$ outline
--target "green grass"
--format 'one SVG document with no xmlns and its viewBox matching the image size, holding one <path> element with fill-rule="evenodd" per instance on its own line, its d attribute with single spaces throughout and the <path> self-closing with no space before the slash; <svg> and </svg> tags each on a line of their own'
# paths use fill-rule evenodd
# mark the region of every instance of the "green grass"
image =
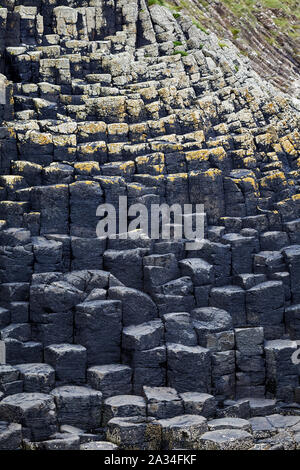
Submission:
<svg viewBox="0 0 300 470">
<path fill-rule="evenodd" d="M 276 25 L 281 28 L 285 28 L 289 26 L 289 22 L 288 19 L 284 18 L 274 18 L 273 20 Z"/>
<path fill-rule="evenodd" d="M 296 41 L 300 36 L 300 31 L 295 24 L 295 20 L 291 22 L 291 16 L 300 20 L 300 4 L 299 0 L 220 0 L 230 11 L 237 19 L 244 17 L 255 27 L 259 24 L 259 21 L 255 15 L 256 12 L 261 11 L 266 11 L 269 9 L 277 9 L 282 13 L 276 18 L 272 18 L 278 29 L 273 36 L 265 35 L 266 41 L 275 46 L 279 47 L 276 36 L 281 33 L 286 34 Z M 230 30 L 233 36 L 233 40 L 236 40 L 242 33 L 236 26 L 236 22 L 235 20 L 230 28 Z"/>
<path fill-rule="evenodd" d="M 175 51 L 174 50 L 173 55 L 177 55 L 180 54 L 182 56 L 188 56 L 188 53 L 184 51 Z"/>
<path fill-rule="evenodd" d="M 251 10 L 250 5 L 247 5 L 247 3 L 243 1 L 229 0 L 223 0 L 223 2 L 232 12 L 235 16 L 240 17 L 245 15 L 249 15 Z"/>
<path fill-rule="evenodd" d="M 265 36 L 266 41 L 272 46 L 275 46 L 276 44 L 276 38 L 273 36 L 269 37 L 271 36 L 267 36 L 266 38 Z"/>
<path fill-rule="evenodd" d="M 183 45 L 181 41 L 173 41 L 174 46 L 182 46 Z"/>
<path fill-rule="evenodd" d="M 194 20 L 193 19 L 193 24 L 200 30 L 206 34 L 209 35 L 209 32 L 198 22 Z"/>
<path fill-rule="evenodd" d="M 210 4 L 205 0 L 198 0 L 200 4 L 201 3 L 204 7 L 206 7 Z"/>
<path fill-rule="evenodd" d="M 295 15 L 299 14 L 300 10 L 300 5 L 298 0 L 241 0 L 221 0 L 230 10 L 236 17 L 246 16 L 254 18 L 253 14 L 256 9 L 257 11 L 257 4 L 259 3 L 262 7 L 266 8 L 275 9 L 279 9 L 286 13 L 290 15 L 294 14 Z"/>
<path fill-rule="evenodd" d="M 231 28 L 230 29 L 233 36 L 233 39 L 236 39 L 238 36 L 240 32 L 240 30 L 236 28 L 233 27 Z"/>
<path fill-rule="evenodd" d="M 165 1 L 163 0 L 148 0 L 148 6 L 151 6 L 157 4 L 161 6 L 165 6 Z"/>
<path fill-rule="evenodd" d="M 167 1 L 163 0 L 148 0 L 148 5 L 149 7 L 156 4 L 167 8 L 173 12 L 173 16 L 177 18 L 180 16 L 179 11 L 180 13 L 181 7 L 179 6 L 177 6 Z"/>
<path fill-rule="evenodd" d="M 228 47 L 229 46 L 225 43 L 221 42 L 218 43 L 219 47 L 221 47 L 223 49 Z"/>
<path fill-rule="evenodd" d="M 288 31 L 288 34 L 291 38 L 295 39 L 299 38 L 300 34 L 300 32 L 298 31 L 297 31 L 291 30 L 293 31 Z"/>
<path fill-rule="evenodd" d="M 282 7 L 283 2 L 279 0 L 264 0 L 263 3 L 267 8 L 272 8 L 281 9 Z"/>
<path fill-rule="evenodd" d="M 254 27 L 260 22 L 255 15 L 257 11 L 266 11 L 269 9 L 277 9 L 282 11 L 281 15 L 277 18 L 272 18 L 279 31 L 286 34 L 295 40 L 300 34 L 299 29 L 290 20 L 291 16 L 300 19 L 300 0 L 220 0 L 220 3 L 227 7 L 234 17 L 238 20 L 244 16 Z M 218 23 L 214 24 L 208 16 L 206 16 L 202 9 L 208 7 L 211 3 L 206 0 L 198 0 L 192 3 L 186 0 L 179 0 L 176 5 L 174 0 L 148 0 L 148 6 L 156 4 L 166 7 L 172 12 L 174 18 L 177 19 L 180 17 L 180 12 L 183 8 L 188 13 L 193 20 L 193 24 L 205 34 L 209 34 L 208 28 L 214 30 L 222 38 L 222 28 Z M 233 20 L 229 28 L 232 34 L 232 39 L 235 40 L 240 37 L 243 37 L 242 31 L 238 27 L 237 21 Z M 275 44 L 277 40 L 269 37 L 268 41 Z"/>
</svg>

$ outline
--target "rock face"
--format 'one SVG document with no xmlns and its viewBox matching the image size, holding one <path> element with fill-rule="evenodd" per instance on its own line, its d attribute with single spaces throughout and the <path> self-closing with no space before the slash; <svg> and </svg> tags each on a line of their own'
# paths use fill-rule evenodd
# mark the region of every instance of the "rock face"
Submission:
<svg viewBox="0 0 300 470">
<path fill-rule="evenodd" d="M 247 58 L 240 56 L 233 44 L 221 48 L 216 34 L 206 34 L 188 17 L 163 6 L 161 1 L 130 0 L 71 0 L 67 6 L 51 0 L 2 0 L 0 14 L 0 94 L 0 154 L 0 336 L 1 346 L 0 383 L 0 449 L 129 449 L 158 450 L 179 448 L 200 449 L 299 448 L 299 406 L 300 400 L 298 344 L 300 337 L 300 173 L 299 102 L 260 78 Z M 192 233 L 175 236 L 180 225 L 175 209 L 192 204 L 192 214 L 184 213 L 184 225 L 195 229 L 193 220 L 203 212 L 203 236 L 191 250 Z M 149 210 L 163 204 L 173 206 L 175 223 L 170 219 L 154 234 Z M 115 237 L 99 236 L 103 205 L 116 210 Z M 142 212 L 139 225 L 134 217 L 133 207 Z M 128 223 L 124 224 L 123 215 L 128 210 Z"/>
<path fill-rule="evenodd" d="M 292 95 L 296 93 L 299 99 L 300 94 L 299 79 L 299 56 L 298 52 L 299 46 L 299 3 L 295 0 L 288 1 L 280 0 L 254 0 L 250 2 L 245 1 L 223 0 L 216 1 L 212 0 L 201 1 L 189 0 L 171 0 L 168 4 L 173 4 L 179 14 L 188 12 L 197 22 L 198 27 L 208 31 L 215 31 L 220 39 L 221 47 L 226 48 L 227 40 L 233 41 L 237 48 L 250 59 L 251 65 L 261 76 Z"/>
</svg>

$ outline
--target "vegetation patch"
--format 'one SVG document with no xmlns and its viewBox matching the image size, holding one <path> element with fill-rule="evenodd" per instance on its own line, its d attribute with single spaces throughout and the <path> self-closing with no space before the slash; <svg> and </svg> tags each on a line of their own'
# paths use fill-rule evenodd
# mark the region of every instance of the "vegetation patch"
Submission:
<svg viewBox="0 0 300 470">
<path fill-rule="evenodd" d="M 196 27 L 206 34 L 209 35 L 209 33 L 206 28 L 205 28 L 198 22 L 194 20 L 193 23 Z"/>
<path fill-rule="evenodd" d="M 174 55 L 180 54 L 182 56 L 188 56 L 188 53 L 185 51 L 174 51 L 173 54 Z"/>
<path fill-rule="evenodd" d="M 226 43 L 222 42 L 220 42 L 218 43 L 219 47 L 221 47 L 223 49 L 229 47 Z"/>
</svg>

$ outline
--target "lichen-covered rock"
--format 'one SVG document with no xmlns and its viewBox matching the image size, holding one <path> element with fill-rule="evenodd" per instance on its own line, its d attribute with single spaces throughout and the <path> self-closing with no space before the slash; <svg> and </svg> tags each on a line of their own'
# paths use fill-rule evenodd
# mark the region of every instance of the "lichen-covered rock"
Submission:
<svg viewBox="0 0 300 470">
<path fill-rule="evenodd" d="M 157 423 L 154 418 L 138 417 L 134 417 L 114 418 L 109 421 L 107 427 L 107 439 L 116 445 L 121 449 L 128 450 L 159 450 L 161 446 L 161 427 L 158 421 Z"/>
<path fill-rule="evenodd" d="M 222 418 L 216 419 L 209 421 L 208 426 L 210 431 L 212 431 L 224 429 L 237 429 L 246 431 L 250 433 L 252 431 L 250 422 L 249 421 L 239 418 L 232 418 L 228 417 L 230 418 Z"/>
<path fill-rule="evenodd" d="M 20 424 L 24 449 L 75 449 L 95 441 L 87 447 L 106 450 L 121 449 L 165 450 L 175 448 L 271 448 L 299 448 L 297 418 L 299 398 L 300 270 L 300 171 L 299 104 L 297 88 L 297 62 L 294 52 L 297 16 L 290 6 L 274 8 L 247 4 L 252 25 L 244 15 L 233 15 L 234 7 L 220 0 L 216 9 L 213 2 L 164 2 L 140 0 L 1 1 L 0 13 L 0 417 L 5 423 L 0 430 L 0 445 L 19 448 Z M 226 37 L 223 45 L 214 31 L 204 29 L 217 20 Z M 259 75 L 267 61 L 269 70 L 281 73 L 263 81 Z M 237 52 L 252 43 L 250 56 Z M 278 90 L 271 82 L 292 91 L 288 94 Z M 265 29 L 273 44 L 263 41 Z"/>
<path fill-rule="evenodd" d="M 170 418 L 179 415 L 183 414 L 183 405 L 181 400 L 175 389 L 168 387 L 153 387 L 143 386 L 143 392 L 147 401 L 147 415 L 152 416 L 158 419 Z"/>
<path fill-rule="evenodd" d="M 106 399 L 103 405 L 103 414 L 102 425 L 105 426 L 112 418 L 119 417 L 142 416 L 146 416 L 146 403 L 143 397 L 132 395 L 118 395 Z"/>
<path fill-rule="evenodd" d="M 202 450 L 248 450 L 252 447 L 253 443 L 253 439 L 251 435 L 247 432 L 242 430 L 230 429 L 220 430 L 210 431 L 204 434 L 200 437 L 199 444 L 199 448 Z"/>
<path fill-rule="evenodd" d="M 86 443 L 80 445 L 80 450 L 89 451 L 87 450 L 98 451 L 102 451 L 117 450 L 118 448 L 118 446 L 112 443 L 104 441 L 95 441 Z"/>
<path fill-rule="evenodd" d="M 202 435 L 208 430 L 206 418 L 202 416 L 186 414 L 188 415 L 182 415 L 167 419 L 159 420 L 159 422 L 162 427 L 162 445 L 164 449 L 185 448 L 194 449 L 198 449 L 199 441 Z"/>
<path fill-rule="evenodd" d="M 60 450 L 64 451 L 69 450 L 79 450 L 80 441 L 79 437 L 74 435 L 61 433 L 55 433 L 50 439 L 46 441 L 36 442 L 32 442 L 25 440 L 24 443 L 24 450 L 56 450 L 54 451 Z"/>
</svg>

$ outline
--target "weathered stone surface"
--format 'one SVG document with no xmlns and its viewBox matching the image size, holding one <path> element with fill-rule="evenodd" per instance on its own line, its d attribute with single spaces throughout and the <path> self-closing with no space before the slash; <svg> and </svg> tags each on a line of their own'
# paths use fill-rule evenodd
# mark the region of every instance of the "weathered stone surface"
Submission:
<svg viewBox="0 0 300 470">
<path fill-rule="evenodd" d="M 262 439 L 265 438 L 269 437 L 275 434 L 276 430 L 269 420 L 268 421 L 267 417 L 262 417 L 258 416 L 249 419 L 252 429 L 254 438 Z"/>
<path fill-rule="evenodd" d="M 24 392 L 35 392 L 48 393 L 54 388 L 55 382 L 55 373 L 53 368 L 47 364 L 40 364 L 37 363 L 33 364 L 21 364 L 16 366 L 16 368 L 20 373 L 20 377 L 23 383 Z"/>
<path fill-rule="evenodd" d="M 271 413 L 274 409 L 276 402 L 275 400 L 267 399 L 254 398 L 250 398 L 249 401 L 250 402 L 251 416 L 266 416 Z"/>
<path fill-rule="evenodd" d="M 168 381 L 169 385 L 174 387 L 179 392 L 195 391 L 206 393 L 210 391 L 211 358 L 208 350 L 199 346 L 191 347 L 178 344 L 169 343 L 167 346 L 168 362 L 169 366 L 168 375 Z"/>
<path fill-rule="evenodd" d="M 95 389 L 101 391 L 104 399 L 115 395 L 119 392 L 122 392 L 122 394 L 130 394 L 132 391 L 132 371 L 130 367 L 122 364 L 110 364 L 106 365 L 90 367 L 87 371 L 87 380 L 90 386 Z"/>
<path fill-rule="evenodd" d="M 34 440 L 40 440 L 47 439 L 57 429 L 55 411 L 55 406 L 53 396 L 41 393 L 20 393 L 4 398 L 0 403 L 0 419 L 5 420 L 9 422 L 21 424 L 24 428 L 28 429 L 30 437 Z"/>
<path fill-rule="evenodd" d="M 183 405 L 180 398 L 177 393 L 176 390 L 169 387 L 151 387 L 143 386 L 143 392 L 147 401 L 147 412 L 148 416 L 152 416 L 158 419 L 170 418 L 179 415 L 183 414 Z"/>
<path fill-rule="evenodd" d="M 123 329 L 122 343 L 122 347 L 126 350 L 146 350 L 154 348 L 159 346 L 162 344 L 163 336 L 163 323 L 159 320 L 154 320 L 140 325 L 134 326 L 130 326 Z"/>
<path fill-rule="evenodd" d="M 86 348 L 80 345 L 62 344 L 54 344 L 45 348 L 44 354 L 45 356 L 45 361 L 54 368 L 56 380 L 60 382 L 74 382 L 76 383 L 85 382 L 86 378 Z"/>
<path fill-rule="evenodd" d="M 118 362 L 120 358 L 121 332 L 121 301 L 108 300 L 96 300 L 87 302 L 77 305 L 75 316 L 75 332 L 76 342 L 86 347 L 87 351 L 87 360 L 90 365 L 112 362 Z"/>
<path fill-rule="evenodd" d="M 239 418 L 232 418 L 228 417 L 230 418 L 224 418 L 216 419 L 209 421 L 208 426 L 210 431 L 214 431 L 224 429 L 234 429 L 243 430 L 249 432 L 250 434 L 252 430 L 250 422 L 249 421 Z"/>
<path fill-rule="evenodd" d="M 178 343 L 183 344 L 187 346 L 197 346 L 197 336 L 193 326 L 191 318 L 189 313 L 181 312 L 183 313 L 177 312 L 179 313 L 170 313 L 164 315 L 165 331 L 165 339 L 167 343 Z"/>
<path fill-rule="evenodd" d="M 55 433 L 49 440 L 40 442 L 31 442 L 25 440 L 23 445 L 25 450 L 46 450 L 48 451 L 53 450 L 57 451 L 58 450 L 64 451 L 71 450 L 79 450 L 80 442 L 80 438 L 77 436 L 66 433 L 67 434 L 61 433 Z"/>
<path fill-rule="evenodd" d="M 75 426 L 80 426 L 86 429 L 91 429 L 100 427 L 101 423 L 101 416 L 102 396 L 101 392 L 86 387 L 74 386 L 63 386 L 55 389 L 51 392 L 57 408 L 57 412 L 58 422 L 61 424 L 69 424 Z"/>
<path fill-rule="evenodd" d="M 116 445 L 121 449 L 128 450 L 159 450 L 161 445 L 161 426 L 153 418 L 139 417 L 125 417 L 123 418 L 113 418 L 108 422 L 107 437 L 108 440 Z"/>
<path fill-rule="evenodd" d="M 118 395 L 113 397 L 106 399 L 103 406 L 103 414 L 102 425 L 106 426 L 110 419 L 117 417 L 142 416 L 146 416 L 146 403 L 143 397 L 132 395 Z"/>
<path fill-rule="evenodd" d="M 183 402 L 185 413 L 190 414 L 194 414 L 201 415 L 207 418 L 214 418 L 216 411 L 216 406 L 217 404 L 215 398 L 211 395 L 205 393 L 189 392 L 179 394 Z"/>
<path fill-rule="evenodd" d="M 155 319 L 158 315 L 156 306 L 149 296 L 137 290 L 122 286 L 118 287 L 117 286 L 109 289 L 108 294 L 109 299 L 119 300 L 122 301 L 123 308 L 122 311 L 122 322 L 125 327 L 130 325 L 139 324 Z"/>
<path fill-rule="evenodd" d="M 253 440 L 252 436 L 248 432 L 240 430 L 232 429 L 226 429 L 222 430 L 211 431 L 206 433 L 201 436 L 199 442 L 199 448 L 203 450 L 247 450 L 251 448 L 253 444 Z"/>
<path fill-rule="evenodd" d="M 0 450 L 16 450 L 20 449 L 21 445 L 22 436 L 21 429 L 21 425 L 14 423 L 9 423 L 4 421 L 0 421 Z"/>
<path fill-rule="evenodd" d="M 112 450 L 116 444 L 122 449 L 221 448 L 290 449 L 299 447 L 299 364 L 300 306 L 299 91 L 295 50 L 297 16 L 291 6 L 247 5 L 249 15 L 235 15 L 231 2 L 176 2 L 120 0 L 73 2 L 2 0 L 0 13 L 0 417 L 5 423 L 0 430 L 0 445 L 19 448 L 20 424 L 24 449 L 72 450 L 91 442 L 90 448 Z M 211 27 L 216 20 L 226 37 L 223 45 Z M 267 62 L 274 76 L 263 81 L 259 75 Z M 250 430 L 247 420 L 253 419 L 253 438 L 246 435 Z M 111 443 L 105 444 L 106 423 Z M 291 93 L 280 92 L 273 82 Z M 205 418 L 214 420 L 204 427 Z"/>
<path fill-rule="evenodd" d="M 197 449 L 200 438 L 207 430 L 207 421 L 203 416 L 191 415 L 187 414 L 172 418 L 159 420 L 159 423 L 162 427 L 162 445 L 164 449 L 184 448 Z"/>
<path fill-rule="evenodd" d="M 80 445 L 80 450 L 89 451 L 89 450 L 96 451 L 102 451 L 117 450 L 118 448 L 118 446 L 112 443 L 104 441 L 95 441 L 86 443 Z"/>
</svg>

